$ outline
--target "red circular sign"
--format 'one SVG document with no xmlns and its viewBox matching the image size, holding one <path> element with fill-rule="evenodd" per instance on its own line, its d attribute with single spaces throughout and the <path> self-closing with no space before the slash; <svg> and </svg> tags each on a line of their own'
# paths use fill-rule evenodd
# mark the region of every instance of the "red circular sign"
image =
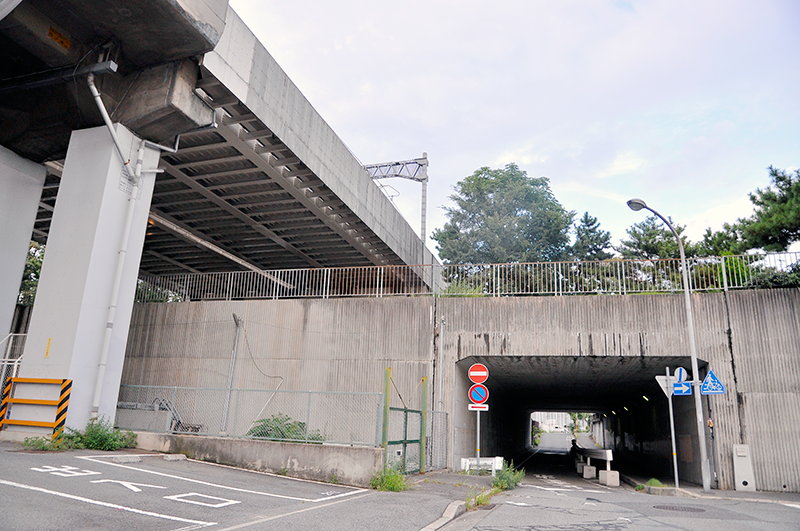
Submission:
<svg viewBox="0 0 800 531">
<path fill-rule="evenodd" d="M 480 363 L 474 363 L 469 369 L 468 374 L 469 378 L 473 383 L 480 384 L 484 383 L 488 378 L 488 370 L 486 366 Z"/>
<path fill-rule="evenodd" d="M 485 385 L 478 383 L 470 387 L 468 394 L 471 401 L 476 404 L 483 404 L 488 400 L 489 392 Z"/>
</svg>

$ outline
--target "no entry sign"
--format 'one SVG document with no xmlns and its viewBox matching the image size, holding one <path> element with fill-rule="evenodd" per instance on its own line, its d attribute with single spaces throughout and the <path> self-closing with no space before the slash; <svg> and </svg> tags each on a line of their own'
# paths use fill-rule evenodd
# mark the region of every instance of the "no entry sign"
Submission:
<svg viewBox="0 0 800 531">
<path fill-rule="evenodd" d="M 473 383 L 478 384 L 483 384 L 488 378 L 488 370 L 486 366 L 480 363 L 474 363 L 469 369 L 468 374 L 469 378 Z"/>
<path fill-rule="evenodd" d="M 470 387 L 468 394 L 469 397 L 472 402 L 478 404 L 482 404 L 486 402 L 488 398 L 489 392 L 487 388 L 483 384 L 477 383 Z"/>
</svg>

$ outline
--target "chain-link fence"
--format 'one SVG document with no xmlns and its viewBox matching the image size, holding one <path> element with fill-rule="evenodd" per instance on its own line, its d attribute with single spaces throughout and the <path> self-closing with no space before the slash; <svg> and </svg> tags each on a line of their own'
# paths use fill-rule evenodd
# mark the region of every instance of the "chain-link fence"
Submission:
<svg viewBox="0 0 800 531">
<path fill-rule="evenodd" d="M 4 385 L 8 378 L 17 376 L 22 359 L 26 338 L 26 334 L 8 334 L 3 341 L 0 342 L 0 352 L 3 352 L 0 361 L 0 389 Z"/>
<path fill-rule="evenodd" d="M 447 468 L 448 452 L 448 416 L 447 412 L 441 411 L 429 411 L 427 415 L 427 422 L 428 424 L 426 444 L 426 469 L 431 470 L 443 469 Z"/>
<path fill-rule="evenodd" d="M 382 393 L 312 392 L 268 390 L 203 388 L 121 385 L 116 420 L 117 428 L 158 432 L 193 433 L 218 436 L 244 437 L 292 442 L 331 443 L 370 446 L 381 446 Z"/>
</svg>

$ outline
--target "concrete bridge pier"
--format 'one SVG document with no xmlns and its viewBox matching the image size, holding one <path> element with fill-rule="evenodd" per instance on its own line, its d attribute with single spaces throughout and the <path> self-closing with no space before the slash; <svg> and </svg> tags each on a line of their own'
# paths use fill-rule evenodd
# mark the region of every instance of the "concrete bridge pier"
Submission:
<svg viewBox="0 0 800 531">
<path fill-rule="evenodd" d="M 107 128 L 103 127 L 73 131 L 68 149 L 22 363 L 19 376 L 33 378 L 72 379 L 73 383 L 67 418 L 67 427 L 83 428 L 90 419 L 99 375 L 103 373 L 98 413 L 113 421 L 148 215 L 160 153 L 157 149 L 145 147 L 141 175 L 138 186 L 131 181 Z M 11 418 L 52 422 L 55 414 L 54 407 L 18 404 L 12 407 Z M 115 128 L 125 156 L 134 167 L 142 142 L 124 126 L 117 124 Z M 56 400 L 60 390 L 56 385 L 20 384 L 16 396 Z M 104 342 L 108 343 L 107 366 L 103 372 L 100 368 Z M 11 426 L 20 431 L 42 429 L 23 426 Z"/>
<path fill-rule="evenodd" d="M 0 146 L 0 341 L 10 330 L 32 231 L 35 221 L 46 173 L 44 166 L 31 162 Z M 0 344 L 1 353 L 6 344 Z"/>
</svg>

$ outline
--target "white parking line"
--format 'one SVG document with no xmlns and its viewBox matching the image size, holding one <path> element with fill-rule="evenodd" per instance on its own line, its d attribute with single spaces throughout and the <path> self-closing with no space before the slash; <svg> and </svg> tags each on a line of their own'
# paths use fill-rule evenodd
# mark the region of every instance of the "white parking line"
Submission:
<svg viewBox="0 0 800 531">
<path fill-rule="evenodd" d="M 100 457 L 88 456 L 76 456 L 77 459 L 82 459 L 101 464 L 123 468 L 189 482 L 217 488 L 258 495 L 291 500 L 316 503 L 354 495 L 362 492 L 366 492 L 366 489 L 352 488 L 353 490 L 333 496 L 328 496 L 320 498 L 306 498 L 276 494 L 267 492 L 245 489 L 212 483 L 190 478 L 164 473 L 121 464 L 102 461 Z M 141 457 L 154 457 L 154 454 L 139 456 Z M 200 464 L 205 463 L 194 461 Z"/>
<path fill-rule="evenodd" d="M 188 493 L 184 494 L 163 497 L 166 499 L 213 508 L 219 508 L 240 503 L 241 501 L 232 500 L 196 493 Z M 188 499 L 189 497 L 202 498 L 208 500 L 215 500 L 220 503 L 208 503 L 203 501 Z"/>
<path fill-rule="evenodd" d="M 282 518 L 310 511 L 320 509 L 341 503 L 345 501 L 352 501 L 350 500 L 339 500 L 334 502 L 333 502 L 297 510 L 282 514 L 271 516 L 221 529 L 218 531 L 232 531 L 241 529 L 255 525 Z M 369 493 L 363 494 L 359 498 L 364 497 L 369 495 Z M 366 492 L 363 489 L 362 492 Z"/>
<path fill-rule="evenodd" d="M 215 522 L 207 522 L 187 519 L 174 516 L 151 512 L 111 503 L 91 499 L 83 497 L 42 488 L 13 482 L 0 479 L 0 484 L 48 494 L 91 504 L 130 512 L 146 516 L 150 516 L 163 519 L 191 524 L 193 529 L 217 525 Z"/>
</svg>

